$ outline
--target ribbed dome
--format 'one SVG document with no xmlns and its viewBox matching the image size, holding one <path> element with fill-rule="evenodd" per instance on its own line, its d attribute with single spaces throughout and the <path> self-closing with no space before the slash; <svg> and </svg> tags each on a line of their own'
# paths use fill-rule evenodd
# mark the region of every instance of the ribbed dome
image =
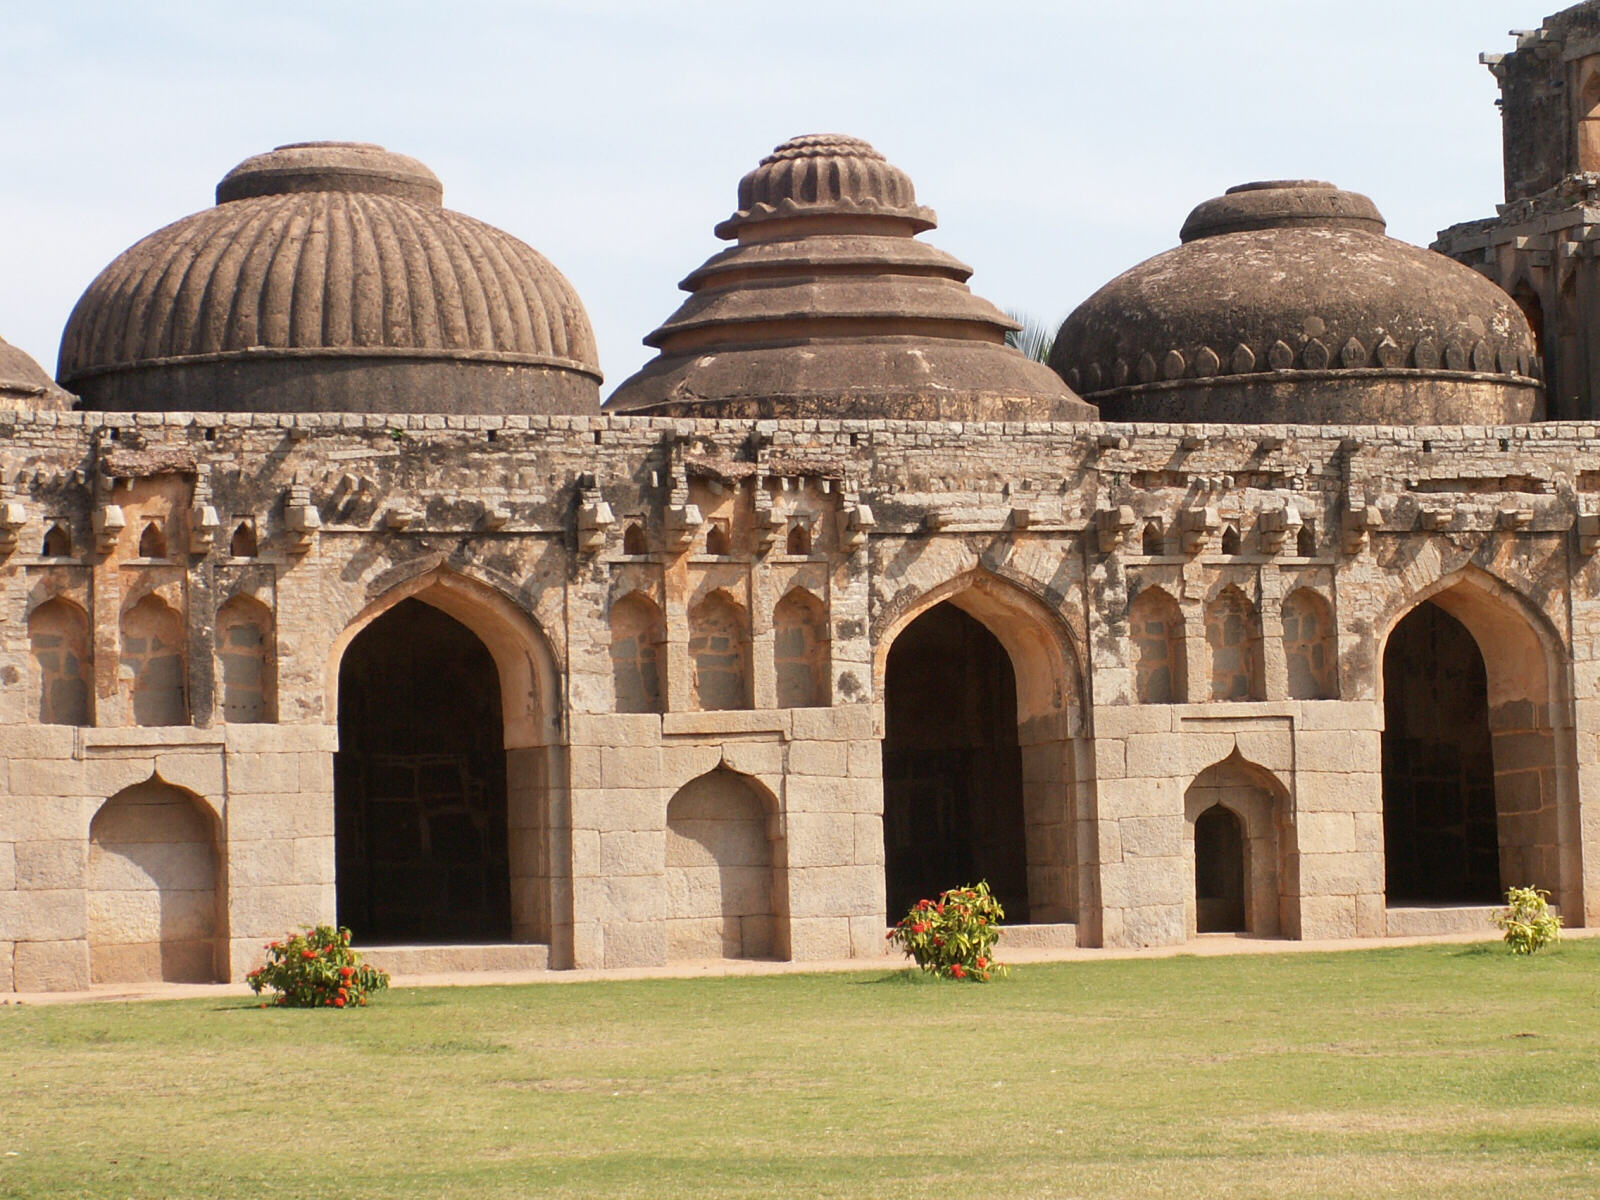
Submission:
<svg viewBox="0 0 1600 1200">
<path fill-rule="evenodd" d="M 63 410 L 71 407 L 72 397 L 58 386 L 31 356 L 0 338 L 0 411 Z"/>
<path fill-rule="evenodd" d="M 1104 286 L 1066 319 L 1055 342 L 1050 364 L 1111 420 L 1419 424 L 1500 424 L 1532 419 L 1542 407 L 1533 338 L 1525 318 L 1511 298 L 1491 282 L 1447 257 L 1384 236 L 1384 220 L 1369 199 L 1314 180 L 1246 184 L 1195 208 L 1182 228 L 1183 245 L 1146 261 Z"/>
<path fill-rule="evenodd" d="M 644 340 L 662 353 L 619 387 L 607 403 L 612 410 L 690 415 L 839 416 L 958 419 L 1084 419 L 1094 415 L 1050 370 L 1004 345 L 1004 335 L 1018 325 L 965 287 L 971 268 L 914 237 L 935 224 L 933 211 L 917 204 L 911 180 L 864 141 L 840 135 L 811 135 L 788 140 L 740 181 L 738 211 L 715 228 L 718 236 L 739 243 L 709 259 L 679 285 L 691 294 L 677 312 Z"/>
<path fill-rule="evenodd" d="M 218 204 L 144 238 L 105 269 L 77 303 L 62 339 L 58 376 L 93 408 L 304 411 L 581 413 L 597 411 L 599 373 L 594 339 L 584 309 L 568 282 L 541 254 L 499 229 L 443 208 L 439 180 L 417 160 L 360 143 L 302 143 L 253 157 L 229 172 L 217 188 Z"/>
</svg>

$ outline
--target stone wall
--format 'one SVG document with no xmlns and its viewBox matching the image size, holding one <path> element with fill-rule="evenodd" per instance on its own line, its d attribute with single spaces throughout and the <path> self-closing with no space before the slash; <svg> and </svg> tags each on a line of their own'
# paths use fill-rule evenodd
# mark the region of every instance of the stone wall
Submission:
<svg viewBox="0 0 1600 1200">
<path fill-rule="evenodd" d="M 768 805 L 771 887 L 764 935 L 740 933 L 739 950 L 808 960 L 882 954 L 885 921 L 882 740 L 888 648 L 912 620 L 946 602 L 980 622 L 1002 644 L 1015 672 L 1030 915 L 1040 930 L 1093 946 L 1179 943 L 1194 931 L 1191 786 L 1218 763 L 1245 774 L 1273 815 L 1245 815 L 1260 901 L 1253 928 L 1296 938 L 1385 933 L 1381 655 L 1390 629 L 1423 598 L 1461 619 L 1485 654 L 1501 813 L 1518 870 L 1539 874 L 1572 925 L 1599 920 L 1600 651 L 1600 480 L 1592 424 L 1427 428 L 702 420 L 625 418 L 40 413 L 16 418 L 0 441 L 0 480 L 22 519 L 0 574 L 0 985 L 29 990 L 89 981 L 90 823 L 110 797 L 153 780 L 184 790 L 216 823 L 216 973 L 237 978 L 257 960 L 262 940 L 337 914 L 333 775 L 340 661 L 354 636 L 407 597 L 441 608 L 485 644 L 499 676 L 507 765 L 512 940 L 547 944 L 552 965 L 619 966 L 666 962 L 671 918 L 721 920 L 679 901 L 689 863 L 670 850 L 669 807 L 682 788 L 714 771 L 737 776 Z M 144 619 L 158 605 L 178 625 L 156 677 Z M 733 665 L 742 678 L 708 702 L 707 674 Z M 735 625 L 717 634 L 697 618 L 711 601 Z M 1171 601 L 1158 619 L 1134 602 L 1158 589 Z"/>
</svg>

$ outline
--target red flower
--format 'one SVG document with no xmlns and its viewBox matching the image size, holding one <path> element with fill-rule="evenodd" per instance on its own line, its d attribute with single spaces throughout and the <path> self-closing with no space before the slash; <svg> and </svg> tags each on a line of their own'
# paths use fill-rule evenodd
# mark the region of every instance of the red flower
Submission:
<svg viewBox="0 0 1600 1200">
<path fill-rule="evenodd" d="M 332 1001 L 333 1005 L 340 1008 L 344 1007 L 346 1004 L 346 998 L 341 994 Z"/>
<path fill-rule="evenodd" d="M 340 976 L 345 979 L 349 979 L 354 973 L 354 969 L 348 966 L 344 966 L 339 969 Z"/>
<path fill-rule="evenodd" d="M 308 948 L 302 950 L 301 953 L 302 958 L 308 960 L 315 957 L 315 951 Z"/>
<path fill-rule="evenodd" d="M 951 972 L 952 976 L 959 979 L 965 977 L 965 971 L 961 963 L 954 963 L 951 968 Z"/>
<path fill-rule="evenodd" d="M 945 904 L 942 902 L 936 905 L 935 910 L 938 914 L 942 915 L 945 910 Z"/>
<path fill-rule="evenodd" d="M 986 957 L 980 956 L 976 959 L 976 966 L 981 969 L 987 967 L 988 963 Z"/>
<path fill-rule="evenodd" d="M 896 929 L 889 930 L 886 934 L 886 939 L 892 939 L 895 935 L 895 931 L 899 928 L 897 925 Z"/>
</svg>

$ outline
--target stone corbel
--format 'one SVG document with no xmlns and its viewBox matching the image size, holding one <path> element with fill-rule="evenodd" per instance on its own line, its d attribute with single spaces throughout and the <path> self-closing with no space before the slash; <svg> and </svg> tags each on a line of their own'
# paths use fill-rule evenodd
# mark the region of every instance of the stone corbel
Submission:
<svg viewBox="0 0 1600 1200">
<path fill-rule="evenodd" d="M 1456 510 L 1452 505 L 1423 508 L 1418 516 L 1422 528 L 1427 531 L 1436 532 L 1446 528 L 1455 520 Z"/>
<path fill-rule="evenodd" d="M 673 550 L 679 552 L 687 550 L 694 542 L 704 523 L 704 518 L 698 504 L 684 503 L 670 503 L 665 507 L 663 525 L 666 544 Z"/>
<path fill-rule="evenodd" d="M 1535 515 L 1532 509 L 1505 507 L 1498 510 L 1497 517 L 1501 528 L 1514 531 L 1528 528 L 1532 523 Z"/>
<path fill-rule="evenodd" d="M 220 518 L 214 506 L 207 504 L 198 504 L 191 510 L 189 524 L 189 552 L 194 555 L 203 555 L 210 552 L 214 545 L 216 532 L 221 528 Z"/>
<path fill-rule="evenodd" d="M 758 498 L 753 514 L 753 529 L 755 545 L 758 553 L 764 553 L 770 550 L 785 527 L 785 521 L 780 512 L 768 502 L 763 502 L 764 498 L 758 491 Z"/>
<path fill-rule="evenodd" d="M 1281 552 L 1287 542 L 1296 539 L 1304 521 L 1296 507 L 1289 506 L 1279 509 L 1268 510 L 1261 513 L 1258 523 L 1258 542 L 1264 552 L 1274 554 Z"/>
<path fill-rule="evenodd" d="M 1369 543 L 1371 530 L 1378 528 L 1382 522 L 1382 513 L 1376 505 L 1351 503 L 1346 506 L 1341 519 L 1342 544 L 1345 554 L 1356 555 L 1361 553 Z"/>
<path fill-rule="evenodd" d="M 284 523 L 289 536 L 288 545 L 291 553 L 303 554 L 309 551 L 314 543 L 316 535 L 322 524 L 320 513 L 310 500 L 310 489 L 302 485 L 294 485 L 290 489 L 285 511 Z"/>
<path fill-rule="evenodd" d="M 25 525 L 27 517 L 25 505 L 18 500 L 0 502 L 0 556 L 10 555 L 16 550 L 18 543 L 18 532 Z"/>
<path fill-rule="evenodd" d="M 97 549 L 102 554 L 110 553 L 115 547 L 120 536 L 127 526 L 126 517 L 121 505 L 103 504 L 96 508 L 92 516 L 92 523 Z"/>
<path fill-rule="evenodd" d="M 1581 555 L 1590 556 L 1600 550 L 1600 513 L 1579 513 L 1574 526 L 1577 537 L 1578 550 Z"/>
<path fill-rule="evenodd" d="M 841 545 L 844 550 L 853 552 L 864 544 L 876 524 L 875 517 L 869 505 L 862 502 L 853 502 L 845 505 L 842 510 L 843 526 L 841 537 Z"/>
<path fill-rule="evenodd" d="M 1218 510 L 1213 506 L 1184 508 L 1180 514 L 1180 528 L 1182 549 L 1185 554 L 1194 555 L 1201 552 L 1222 526 Z"/>
<path fill-rule="evenodd" d="M 1102 553 L 1111 553 L 1120 547 L 1134 528 L 1136 520 L 1132 507 L 1127 504 L 1098 510 L 1095 514 L 1095 525 L 1098 549 Z"/>
<path fill-rule="evenodd" d="M 581 502 L 578 509 L 577 530 L 577 542 L 580 553 L 595 553 L 604 547 L 608 530 L 615 521 L 613 510 L 605 500 L 596 495 Z"/>
</svg>

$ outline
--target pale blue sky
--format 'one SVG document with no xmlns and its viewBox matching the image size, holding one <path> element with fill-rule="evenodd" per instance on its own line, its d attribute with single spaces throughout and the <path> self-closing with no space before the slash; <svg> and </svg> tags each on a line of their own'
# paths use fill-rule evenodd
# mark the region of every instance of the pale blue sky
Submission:
<svg viewBox="0 0 1600 1200">
<path fill-rule="evenodd" d="M 941 226 L 923 237 L 974 266 L 973 289 L 997 303 L 1058 320 L 1113 275 L 1172 244 L 1189 208 L 1234 183 L 1257 178 L 1322 177 L 1373 196 L 1395 236 L 1424 244 L 1445 224 L 1492 214 L 1501 190 L 1496 89 L 1477 52 L 1509 50 L 1508 28 L 1536 26 L 1557 0 L 1203 0 L 1016 0 L 1000 6 L 960 0 L 803 0 L 786 4 L 623 0 L 457 0 L 453 3 L 279 0 L 272 5 L 4 1 L 6 170 L 0 176 L 0 334 L 53 368 L 60 330 L 78 295 L 104 265 L 143 234 L 211 203 L 214 184 L 238 160 L 284 142 L 328 138 L 374 141 L 424 160 L 444 181 L 446 204 L 504 228 L 541 250 L 576 285 L 595 327 L 609 391 L 649 356 L 639 340 L 677 306 L 676 282 L 719 247 L 711 228 L 733 208 L 737 179 L 777 142 L 800 132 L 844 132 L 867 138 L 910 175 Z"/>
</svg>

